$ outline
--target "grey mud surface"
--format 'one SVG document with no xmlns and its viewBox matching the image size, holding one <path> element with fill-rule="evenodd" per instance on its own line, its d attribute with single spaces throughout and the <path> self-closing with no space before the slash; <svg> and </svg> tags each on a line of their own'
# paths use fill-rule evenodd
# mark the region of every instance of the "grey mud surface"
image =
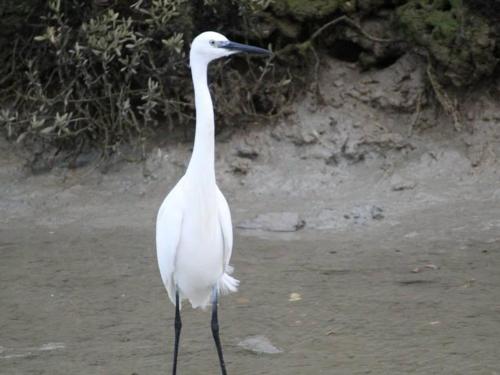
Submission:
<svg viewBox="0 0 500 375">
<path fill-rule="evenodd" d="M 500 188 L 498 172 L 498 133 L 489 135 L 484 150 L 478 138 L 464 140 L 449 122 L 414 134 L 411 138 L 395 136 L 398 123 L 408 123 L 410 117 L 364 108 L 374 103 L 347 101 L 344 105 L 315 109 L 306 101 L 297 105 L 297 111 L 288 124 L 278 124 L 270 130 L 255 129 L 219 142 L 217 166 L 219 184 L 229 201 L 235 225 L 266 213 L 293 212 L 305 220 L 305 227 L 291 233 L 236 229 L 233 256 L 236 277 L 241 280 L 240 292 L 222 298 L 220 313 L 222 337 L 229 375 L 280 374 L 463 374 L 500 375 Z M 104 175 L 91 166 L 72 171 L 58 168 L 49 174 L 33 176 L 23 170 L 20 158 L 6 156 L 9 146 L 2 142 L 0 220 L 0 375 L 87 374 L 153 375 L 170 373 L 173 338 L 173 309 L 162 286 L 156 264 L 154 244 L 154 223 L 157 207 L 183 171 L 189 156 L 189 144 L 167 144 L 156 150 L 144 165 L 118 164 Z M 218 374 L 218 363 L 209 328 L 210 313 L 184 306 L 179 368 L 181 374 Z M 237 346 L 243 339 L 262 334 L 284 352 L 277 354 L 257 354 Z M 352 136 L 359 128 L 357 121 L 374 122 L 383 115 L 385 132 Z M 345 82 L 355 82 L 346 66 L 339 68 Z M 334 93 L 324 89 L 325 99 L 332 102 Z M 338 81 L 335 91 L 351 92 Z M 482 111 L 493 111 L 485 98 Z M 412 147 L 398 146 L 398 142 L 412 142 Z M 482 150 L 477 158 L 470 150 Z M 352 135 L 338 144 L 345 133 Z"/>
</svg>

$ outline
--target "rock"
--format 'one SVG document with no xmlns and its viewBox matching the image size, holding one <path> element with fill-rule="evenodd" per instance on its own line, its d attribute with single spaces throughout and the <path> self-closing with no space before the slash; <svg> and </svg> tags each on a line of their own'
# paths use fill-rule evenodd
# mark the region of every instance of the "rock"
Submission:
<svg viewBox="0 0 500 375">
<path fill-rule="evenodd" d="M 343 79 L 338 79 L 334 81 L 334 83 L 335 87 L 339 87 L 339 88 L 344 86 L 345 83 Z"/>
<path fill-rule="evenodd" d="M 251 160 L 255 160 L 258 157 L 259 153 L 255 148 L 248 146 L 250 145 L 242 144 L 244 145 L 239 145 L 236 149 L 237 156 L 241 157 L 242 158 L 246 158 Z"/>
<path fill-rule="evenodd" d="M 265 146 L 265 142 L 260 136 L 253 134 L 245 135 L 244 139 L 236 145 L 235 150 L 238 157 L 254 160 L 261 154 L 264 146 Z"/>
<path fill-rule="evenodd" d="M 308 131 L 301 129 L 295 137 L 294 136 L 293 142 L 295 145 L 300 146 L 313 144 L 317 142 L 319 136 L 313 131 Z"/>
<path fill-rule="evenodd" d="M 375 220 L 380 220 L 384 218 L 383 211 L 383 209 L 377 206 L 372 206 L 370 210 L 371 218 Z"/>
<path fill-rule="evenodd" d="M 251 164 L 249 160 L 243 159 L 235 159 L 231 164 L 231 171 L 236 174 L 245 175 L 247 174 L 250 169 Z"/>
<path fill-rule="evenodd" d="M 258 335 L 256 336 L 250 336 L 238 343 L 238 346 L 246 350 L 256 353 L 261 354 L 261 353 L 268 354 L 278 354 L 284 351 L 276 347 L 272 344 L 268 338 L 262 335 Z"/>
<path fill-rule="evenodd" d="M 287 212 L 282 212 L 280 213 L 271 213 L 261 214 L 252 219 L 244 221 L 238 224 L 237 227 L 242 229 L 261 230 L 275 232 L 293 232 L 305 227 L 305 222 L 297 213 Z"/>
<path fill-rule="evenodd" d="M 414 180 L 406 179 L 402 177 L 399 175 L 393 175 L 390 182 L 391 188 L 391 190 L 395 191 L 410 190 L 415 188 L 417 184 Z"/>
</svg>

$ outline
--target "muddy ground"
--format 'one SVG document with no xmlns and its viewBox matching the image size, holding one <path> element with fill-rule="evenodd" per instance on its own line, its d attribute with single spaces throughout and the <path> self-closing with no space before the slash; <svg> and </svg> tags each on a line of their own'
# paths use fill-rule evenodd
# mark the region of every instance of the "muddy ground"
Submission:
<svg viewBox="0 0 500 375">
<path fill-rule="evenodd" d="M 312 94 L 294 105 L 295 114 L 265 128 L 257 126 L 220 134 L 217 146 L 217 169 L 219 184 L 231 205 L 235 227 L 234 267 L 241 284 L 240 292 L 223 298 L 220 313 L 223 342 L 229 374 L 500 374 L 500 188 L 498 172 L 500 108 L 489 96 L 477 96 L 464 102 L 464 130 L 457 132 L 449 118 L 428 104 L 415 122 L 415 106 L 421 87 L 421 74 L 407 56 L 388 68 L 375 73 L 361 72 L 349 64 L 327 60 L 322 70 L 322 106 Z M 23 160 L 5 142 L 1 143 L 0 292 L 0 374 L 98 374 L 149 375 L 170 373 L 173 337 L 173 309 L 160 282 L 154 247 L 154 223 L 157 206 L 182 173 L 190 155 L 190 143 L 164 141 L 143 164 L 116 163 L 105 168 L 95 162 L 76 170 L 57 168 L 50 173 L 35 176 L 23 169 Z M 184 306 L 179 372 L 185 374 L 218 374 L 218 363 L 209 328 L 210 314 Z M 291 212 L 305 222 L 304 228 L 289 232 L 276 232 L 265 219 L 266 214 L 280 215 Z M 254 335 L 264 335 L 282 353 L 260 355 L 237 344 Z M 251 223 L 261 230 L 241 229 Z"/>
</svg>

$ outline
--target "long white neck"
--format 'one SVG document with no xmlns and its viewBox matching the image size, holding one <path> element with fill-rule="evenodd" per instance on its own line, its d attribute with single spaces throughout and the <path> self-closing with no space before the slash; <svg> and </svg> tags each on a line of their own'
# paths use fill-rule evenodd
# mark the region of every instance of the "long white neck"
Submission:
<svg viewBox="0 0 500 375">
<path fill-rule="evenodd" d="M 202 60 L 191 57 L 190 60 L 195 97 L 196 117 L 196 125 L 194 146 L 192 156 L 185 175 L 204 183 L 208 183 L 215 182 L 214 155 L 214 117 L 213 106 L 207 82 L 207 67 L 208 63 Z"/>
</svg>

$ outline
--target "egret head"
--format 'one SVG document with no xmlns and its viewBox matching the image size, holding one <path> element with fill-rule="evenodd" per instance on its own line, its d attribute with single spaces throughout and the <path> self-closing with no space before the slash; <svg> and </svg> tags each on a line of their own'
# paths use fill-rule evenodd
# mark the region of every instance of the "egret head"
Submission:
<svg viewBox="0 0 500 375">
<path fill-rule="evenodd" d="M 267 49 L 251 46 L 230 41 L 224 35 L 210 31 L 209 32 L 205 32 L 197 36 L 192 42 L 190 56 L 191 60 L 198 59 L 208 63 L 213 60 L 240 52 L 269 55 L 271 53 Z"/>
</svg>

